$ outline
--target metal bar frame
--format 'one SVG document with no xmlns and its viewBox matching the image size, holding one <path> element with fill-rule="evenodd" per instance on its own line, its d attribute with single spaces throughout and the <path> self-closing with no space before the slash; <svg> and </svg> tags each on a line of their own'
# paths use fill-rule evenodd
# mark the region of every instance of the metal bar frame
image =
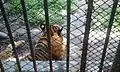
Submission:
<svg viewBox="0 0 120 72">
<path fill-rule="evenodd" d="M 103 66 L 104 61 L 107 48 L 109 40 L 110 34 L 112 27 L 115 15 L 118 2 L 118 0 L 113 0 L 113 6 L 111 12 L 110 19 L 107 32 L 105 40 L 104 47 L 102 54 L 101 63 L 100 61 L 99 71 L 97 72 L 102 72 Z"/>
<path fill-rule="evenodd" d="M 15 56 L 17 64 L 17 65 L 19 72 L 21 72 L 21 68 L 20 63 L 16 50 L 13 38 L 10 26 L 9 25 L 9 24 L 6 14 L 2 1 L 3 0 L 0 0 L 0 7 L 2 14 L 2 15 L 4 19 L 5 25 L 7 29 L 9 38 L 10 38 L 10 42 L 11 42 L 13 49 L 14 54 L 15 52 Z"/>
<path fill-rule="evenodd" d="M 5 72 L 4 69 L 3 64 L 2 66 L 2 61 L 0 59 L 0 66 L 1 70 L 0 71 Z"/>
<path fill-rule="evenodd" d="M 116 54 L 115 55 L 114 61 L 111 69 L 111 72 L 120 72 L 120 39 L 119 42 Z"/>
<path fill-rule="evenodd" d="M 87 17 L 85 29 L 85 32 L 83 42 L 83 47 L 81 60 L 80 71 L 81 72 L 87 72 L 85 70 L 86 66 L 87 54 L 88 47 L 89 33 L 91 25 L 90 26 L 91 22 L 92 18 L 91 20 L 93 6 L 93 0 L 88 0 L 88 4 Z"/>
<path fill-rule="evenodd" d="M 82 55 L 81 59 L 80 72 L 86 72 L 86 66 L 87 56 L 88 44 L 89 36 L 91 25 L 91 23 L 92 19 L 91 19 L 93 7 L 93 0 L 88 0 L 87 5 L 88 3 L 87 17 L 85 29 L 85 32 L 83 42 L 83 46 Z M 113 0 L 113 6 L 111 11 L 110 20 L 109 18 L 109 23 L 106 36 L 103 50 L 100 64 L 99 69 L 99 71 L 97 72 L 102 72 L 104 61 L 106 54 L 106 52 L 108 45 L 109 40 L 112 27 L 116 11 L 116 10 L 118 3 L 119 0 Z M 35 59 L 35 55 L 34 53 L 32 41 L 31 36 L 29 24 L 27 15 L 27 11 L 25 6 L 25 2 L 24 0 L 20 0 L 20 1 L 22 8 L 23 12 L 23 16 L 27 32 L 29 44 L 32 58 L 33 58 L 33 67 L 35 72 L 37 72 L 37 67 Z M 8 33 L 13 49 L 13 51 L 14 51 L 17 64 L 17 65 L 19 72 L 22 72 L 19 59 L 17 54 L 15 46 L 14 41 L 11 30 L 8 19 L 7 18 L 6 14 L 2 0 L 0 0 L 0 7 L 2 14 L 2 15 L 4 19 L 5 25 L 7 29 Z M 44 4 L 45 18 L 47 32 L 48 44 L 49 61 L 50 68 L 50 72 L 53 72 L 52 59 L 51 40 L 50 42 L 51 38 L 50 37 L 50 26 L 49 21 L 48 4 L 48 0 L 43 0 Z M 70 46 L 70 23 L 71 19 L 70 21 L 71 7 L 71 0 L 67 0 L 67 54 L 66 59 L 67 57 L 66 62 L 66 72 L 69 72 L 69 62 Z M 115 57 L 111 70 L 111 72 L 115 71 L 116 72 L 120 72 L 120 68 L 116 68 L 119 67 L 120 67 L 119 54 L 120 56 L 120 42 L 119 42 L 117 51 Z M 0 59 L 0 67 L 2 72 L 6 72 L 4 70 L 3 64 L 2 66 L 2 62 Z"/>
<path fill-rule="evenodd" d="M 67 0 L 67 55 L 66 62 L 67 60 L 66 65 L 66 72 L 69 72 L 69 59 L 70 47 L 70 19 L 71 7 L 71 0 Z"/>
<path fill-rule="evenodd" d="M 50 27 L 49 20 L 48 7 L 48 0 L 43 0 L 44 2 L 44 6 L 45 18 L 46 27 L 47 31 L 47 35 L 48 47 L 49 59 L 50 68 L 50 72 L 53 72 L 52 61 L 52 52 L 51 47 L 50 34 Z"/>
<path fill-rule="evenodd" d="M 30 29 L 28 22 L 27 11 L 26 12 L 25 1 L 24 0 L 20 0 L 20 1 L 22 8 L 23 12 L 23 16 L 26 28 L 28 37 L 29 44 L 32 58 L 33 58 L 33 63 L 34 71 L 37 72 L 37 68 L 35 58 L 33 47 L 31 36 Z"/>
</svg>

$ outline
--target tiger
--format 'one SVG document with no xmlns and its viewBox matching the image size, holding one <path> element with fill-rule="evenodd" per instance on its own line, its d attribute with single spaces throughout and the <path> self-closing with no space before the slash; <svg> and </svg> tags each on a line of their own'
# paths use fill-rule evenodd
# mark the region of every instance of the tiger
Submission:
<svg viewBox="0 0 120 72">
<path fill-rule="evenodd" d="M 65 59 L 66 55 L 66 38 L 63 37 L 61 32 L 63 28 L 64 27 L 60 28 L 61 27 L 57 24 L 52 25 L 50 27 L 50 31 L 49 29 L 50 33 L 50 44 L 51 42 L 50 46 L 51 44 L 51 48 L 52 54 L 51 52 L 52 56 L 52 60 L 61 60 Z M 34 56 L 35 60 L 44 61 L 51 59 L 49 57 L 48 46 L 47 39 L 48 41 L 47 35 L 46 28 L 45 24 L 43 24 L 39 27 L 42 29 L 43 33 L 42 37 L 41 35 L 39 41 L 35 44 L 34 49 Z M 32 59 L 31 55 L 29 55 L 25 57 L 24 60 L 28 60 L 33 61 L 33 57 Z"/>
</svg>

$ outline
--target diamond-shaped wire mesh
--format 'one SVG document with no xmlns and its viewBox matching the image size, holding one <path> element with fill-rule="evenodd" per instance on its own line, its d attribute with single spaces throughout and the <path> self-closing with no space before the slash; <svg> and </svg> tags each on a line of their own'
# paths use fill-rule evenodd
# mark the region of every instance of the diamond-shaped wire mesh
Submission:
<svg viewBox="0 0 120 72">
<path fill-rule="evenodd" d="M 111 3 L 114 3 L 110 1 L 110 0 L 109 1 L 108 3 L 104 0 L 99 0 L 101 1 L 95 0 L 93 6 L 94 4 L 94 9 L 92 15 L 92 22 L 90 34 L 89 39 L 89 44 L 88 53 L 87 60 L 88 58 L 87 65 L 85 65 L 89 67 L 85 70 L 87 71 L 90 72 L 88 71 L 93 71 L 97 72 L 99 68 L 100 60 L 102 55 L 102 51 L 104 46 L 105 37 L 106 37 L 107 28 L 103 28 L 106 26 L 108 26 L 109 19 L 111 11 L 112 8 L 111 8 L 113 4 Z M 108 5 L 109 2 L 110 5 Z"/>
<path fill-rule="evenodd" d="M 87 57 L 88 59 L 86 67 L 87 66 L 86 72 L 87 70 L 88 72 L 91 71 L 97 72 L 99 69 L 100 60 L 102 55 L 104 44 L 107 31 L 107 27 L 108 25 L 111 12 L 112 7 L 113 5 L 113 1 L 111 0 L 107 1 L 109 0 L 99 0 L 94 1 L 94 9 L 92 15 L 92 23 L 89 39 L 89 44 L 88 53 L 88 57 Z M 116 27 L 120 26 L 114 23 L 113 26 L 112 30 L 111 31 L 110 37 L 107 49 L 107 51 L 104 64 L 103 69 L 103 71 L 107 72 L 111 72 L 109 71 L 111 66 L 112 66 L 112 62 L 114 61 L 114 56 L 118 45 L 119 37 L 119 29 Z M 118 9 L 120 8 L 117 8 L 117 12 L 119 12 Z M 115 18 L 115 20 L 119 20 L 118 19 L 117 17 L 117 19 Z M 116 14 L 116 16 L 115 16 L 116 18 L 118 14 Z M 117 21 L 113 21 L 115 22 Z"/>
<path fill-rule="evenodd" d="M 105 39 L 110 16 L 112 7 L 113 5 L 113 0 L 94 0 L 93 6 L 94 6 L 92 17 L 91 28 L 89 38 L 88 52 L 87 57 L 86 72 L 96 72 L 99 70 L 99 66 L 101 58 Z M 70 34 L 70 58 L 69 65 L 70 63 L 69 70 L 71 72 L 79 72 L 83 43 L 84 34 L 85 30 L 86 19 L 87 9 L 87 0 L 70 0 L 72 1 L 71 6 L 71 15 Z M 4 6 L 6 10 L 8 19 L 10 24 L 11 30 L 15 41 L 23 40 L 25 41 L 25 45 L 19 48 L 18 46 L 17 50 L 17 53 L 19 57 L 22 57 L 30 53 L 26 28 L 24 24 L 23 14 L 22 12 L 22 8 L 19 0 L 9 0 L 11 1 L 3 0 L 5 1 Z M 45 15 L 44 11 L 43 2 L 42 0 L 25 0 L 30 28 L 33 44 L 33 45 L 39 40 L 41 33 L 39 26 L 41 24 L 45 21 Z M 65 0 L 49 0 L 48 5 L 49 10 L 49 14 L 50 24 L 59 24 L 64 27 L 62 32 L 64 37 L 66 37 L 67 24 L 66 20 L 67 10 L 67 1 Z M 119 31 L 120 31 L 119 27 L 120 27 L 119 23 L 120 19 L 119 20 L 120 11 L 119 5 L 120 7 L 120 1 L 119 1 L 113 26 L 111 32 L 108 47 L 107 51 L 103 68 L 104 71 L 109 72 L 108 70 L 109 70 L 112 65 L 118 44 L 118 42 L 120 35 Z M 16 62 L 14 59 L 8 58 L 7 60 L 3 61 L 2 61 L 5 71 L 6 72 L 13 71 L 18 71 Z M 65 72 L 66 68 L 66 61 L 64 60 L 62 61 L 53 61 L 53 67 L 54 71 L 58 72 Z M 49 62 L 43 61 L 37 61 L 37 68 L 39 72 L 49 71 Z M 26 71 L 31 72 L 29 71 L 34 71 L 33 67 L 33 63 L 29 61 L 20 61 L 22 71 Z M 8 33 L 5 26 L 2 16 L 1 11 L 0 13 L 0 32 Z M 0 44 L 0 52 L 4 51 L 6 47 L 10 44 L 9 39 L 8 40 L 6 44 Z"/>
</svg>

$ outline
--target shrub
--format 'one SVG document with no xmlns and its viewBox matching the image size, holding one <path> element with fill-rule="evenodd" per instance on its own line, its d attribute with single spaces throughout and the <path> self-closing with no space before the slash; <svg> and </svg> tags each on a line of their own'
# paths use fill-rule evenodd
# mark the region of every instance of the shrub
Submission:
<svg viewBox="0 0 120 72">
<path fill-rule="evenodd" d="M 59 23 L 57 24 L 62 24 L 64 21 L 66 15 L 67 1 L 68 0 L 48 0 L 48 4 L 49 14 L 50 24 Z M 34 24 L 35 23 L 39 24 L 44 21 L 45 21 L 45 16 L 43 4 L 43 0 L 25 0 L 27 10 L 28 16 L 28 17 L 30 24 Z M 10 0 L 10 10 L 13 10 L 10 12 L 10 16 L 11 15 L 22 13 L 22 9 L 20 4 L 20 0 Z M 72 0 L 72 2 L 71 6 L 72 10 L 75 9 L 76 5 L 75 7 L 75 0 Z"/>
</svg>

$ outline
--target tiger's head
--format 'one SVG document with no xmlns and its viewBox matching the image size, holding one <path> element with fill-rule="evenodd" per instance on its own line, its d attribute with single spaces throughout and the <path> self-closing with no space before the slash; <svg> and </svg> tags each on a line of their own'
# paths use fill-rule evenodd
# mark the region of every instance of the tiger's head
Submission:
<svg viewBox="0 0 120 72">
<path fill-rule="evenodd" d="M 61 33 L 63 29 L 63 27 L 59 26 L 61 25 L 55 24 L 51 26 L 51 33 L 53 33 L 54 34 L 55 33 L 59 35 L 57 36 L 62 36 L 62 33 Z"/>
<path fill-rule="evenodd" d="M 59 36 L 63 35 L 62 34 L 61 31 L 62 33 L 63 27 L 59 26 L 61 25 L 55 24 L 50 26 L 50 31 L 49 29 L 50 33 L 50 36 L 52 36 L 56 34 Z M 40 27 L 43 33 L 46 34 L 47 33 L 46 26 L 45 24 L 41 24 Z"/>
</svg>

